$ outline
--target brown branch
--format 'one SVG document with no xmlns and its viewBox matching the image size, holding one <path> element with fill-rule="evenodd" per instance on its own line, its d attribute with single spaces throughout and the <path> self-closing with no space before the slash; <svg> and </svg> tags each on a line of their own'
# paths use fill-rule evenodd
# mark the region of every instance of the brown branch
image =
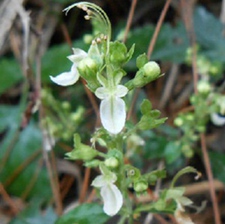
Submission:
<svg viewBox="0 0 225 224">
<path fill-rule="evenodd" d="M 160 17 L 157 23 L 154 33 L 149 45 L 147 54 L 149 61 L 151 56 L 151 55 L 153 51 L 157 38 L 161 28 L 163 22 L 166 14 L 168 10 L 169 6 L 171 2 L 171 0 L 167 0 L 166 4 L 165 4 L 160 16 Z"/>
<path fill-rule="evenodd" d="M 38 150 L 36 151 L 27 159 L 16 168 L 16 170 L 14 170 L 14 172 L 8 177 L 4 183 L 4 187 L 8 187 L 16 178 L 29 164 L 31 164 L 32 161 L 35 160 L 40 153 L 42 151 Z"/>
<path fill-rule="evenodd" d="M 79 199 L 79 203 L 80 203 L 84 202 L 86 194 L 89 184 L 90 174 L 90 170 L 91 172 L 90 168 L 86 168 L 85 170 L 85 174 L 82 188 Z"/>
<path fill-rule="evenodd" d="M 132 21 L 134 14 L 135 9 L 137 2 L 137 0 L 132 0 L 132 4 L 130 9 L 128 18 L 125 30 L 123 41 L 123 43 L 125 43 L 130 29 L 132 22 Z"/>
<path fill-rule="evenodd" d="M 207 150 L 206 143 L 205 135 L 203 134 L 202 133 L 200 137 L 201 139 L 201 146 L 203 157 L 205 167 L 209 183 L 209 189 L 212 202 L 213 206 L 214 216 L 215 224 L 221 224 L 220 213 L 220 212 L 216 195 L 215 190 L 214 180 L 209 157 Z"/>
<path fill-rule="evenodd" d="M 10 206 L 12 210 L 15 215 L 19 213 L 20 210 L 13 201 L 8 194 L 5 189 L 1 182 L 0 183 L 0 196 L 1 194 L 3 198 L 6 203 Z"/>
</svg>

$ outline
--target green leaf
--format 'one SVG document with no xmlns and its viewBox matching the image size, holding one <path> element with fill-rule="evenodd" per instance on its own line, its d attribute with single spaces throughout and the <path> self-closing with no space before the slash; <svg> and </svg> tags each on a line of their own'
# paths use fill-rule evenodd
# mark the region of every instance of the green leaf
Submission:
<svg viewBox="0 0 225 224">
<path fill-rule="evenodd" d="M 141 69 L 148 61 L 148 59 L 146 53 L 139 55 L 136 60 L 136 64 L 137 68 Z"/>
<path fill-rule="evenodd" d="M 52 224 L 57 220 L 57 216 L 54 211 L 51 207 L 47 208 L 43 215 L 43 213 L 39 207 L 39 206 L 40 205 L 36 206 L 29 205 L 28 208 L 23 211 L 22 212 L 22 213 L 18 215 L 18 217 L 12 220 L 9 224 L 48 224 Z"/>
<path fill-rule="evenodd" d="M 212 164 L 212 168 L 215 178 L 217 178 L 224 183 L 225 183 L 225 157 L 224 153 L 216 152 L 211 152 L 209 153 L 211 164 Z"/>
<path fill-rule="evenodd" d="M 130 49 L 127 54 L 126 61 L 127 63 L 132 57 L 134 52 L 135 46 L 135 45 L 134 43 Z"/>
<path fill-rule="evenodd" d="M 19 65 L 14 59 L 10 59 L 2 58 L 0 62 L 0 84 L 1 82 L 0 89 L 0 94 L 4 93 L 7 90 L 12 87 L 16 84 L 23 80 L 23 78 L 20 66 Z"/>
<path fill-rule="evenodd" d="M 83 204 L 77 207 L 64 215 L 57 220 L 55 224 L 93 224 L 95 223 L 100 224 L 104 224 L 109 218 L 103 211 L 102 206 L 93 203 L 91 204 Z"/>
<path fill-rule="evenodd" d="M 43 201 L 48 200 L 51 196 L 51 190 L 49 182 L 49 178 L 46 169 L 41 167 L 40 166 L 39 162 L 41 154 L 42 142 L 42 135 L 40 129 L 31 121 L 29 125 L 25 129 L 18 133 L 17 134 L 18 122 L 20 119 L 21 114 L 18 107 L 10 106 L 0 106 L 0 119 L 1 129 L 6 131 L 5 136 L 3 140 L 0 145 L 0 162 L 2 162 L 2 159 L 11 147 L 11 152 L 0 174 L 0 179 L 3 184 L 7 183 L 8 177 L 9 179 L 21 164 L 33 157 L 33 158 L 24 169 L 22 169 L 14 179 L 7 187 L 8 192 L 13 195 L 17 196 L 21 196 L 27 188 L 31 182 L 33 177 L 37 174 L 37 180 L 33 179 L 34 183 L 33 187 L 30 190 L 28 197 L 30 199 L 34 197 L 42 198 Z M 17 140 L 13 144 L 13 138 L 19 135 Z"/>
<path fill-rule="evenodd" d="M 148 114 L 150 114 L 152 107 L 151 102 L 149 100 L 145 99 L 144 99 L 141 105 L 141 111 L 143 115 Z"/>
<path fill-rule="evenodd" d="M 179 143 L 172 141 L 171 141 L 166 145 L 165 150 L 165 155 L 164 153 L 166 160 L 166 161 L 169 165 L 170 164 L 172 163 L 181 156 L 181 147 Z"/>
<path fill-rule="evenodd" d="M 155 128 L 164 123 L 167 119 L 167 118 L 156 119 L 153 117 L 150 116 L 152 115 L 143 115 L 141 118 L 141 119 L 137 125 L 138 125 L 139 129 L 143 130 L 147 130 Z"/>
</svg>

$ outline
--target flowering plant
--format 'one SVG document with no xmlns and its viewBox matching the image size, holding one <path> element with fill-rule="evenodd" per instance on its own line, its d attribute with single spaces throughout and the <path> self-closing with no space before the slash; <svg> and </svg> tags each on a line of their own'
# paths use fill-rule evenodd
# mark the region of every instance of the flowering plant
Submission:
<svg viewBox="0 0 225 224">
<path fill-rule="evenodd" d="M 113 216 L 119 213 L 121 216 L 120 223 L 125 223 L 127 219 L 129 223 L 133 223 L 134 218 L 138 216 L 140 212 L 177 212 L 183 206 L 188 204 L 182 204 L 184 189 L 170 189 L 160 194 L 159 199 L 149 205 L 144 205 L 138 204 L 134 206 L 134 202 L 129 195 L 130 189 L 133 189 L 137 196 L 147 193 L 150 185 L 154 185 L 158 179 L 166 178 L 166 171 L 163 169 L 152 171 L 148 173 L 142 174 L 140 170 L 131 164 L 125 163 L 125 156 L 135 145 L 143 146 L 144 142 L 139 135 L 139 132 L 155 128 L 164 123 L 167 118 L 160 118 L 160 111 L 152 109 L 151 101 L 145 99 L 142 103 L 140 109 L 142 114 L 140 119 L 135 125 L 130 121 L 129 126 L 127 120 L 127 106 L 124 98 L 134 90 L 142 87 L 160 77 L 161 73 L 159 65 L 153 61 L 149 61 L 145 53 L 136 58 L 137 71 L 135 77 L 127 82 L 124 78 L 127 74 L 123 66 L 131 59 L 134 51 L 134 45 L 128 50 L 124 43 L 117 41 L 111 41 L 111 26 L 108 17 L 102 9 L 94 4 L 87 2 L 80 2 L 72 5 L 65 9 L 66 13 L 75 6 L 83 10 L 88 14 L 84 17 L 88 20 L 91 19 L 95 25 L 95 36 L 87 53 L 80 49 L 73 49 L 73 54 L 67 58 L 73 63 L 69 72 L 64 72 L 54 77 L 50 77 L 52 81 L 61 86 L 66 86 L 75 84 L 79 78 L 84 79 L 89 90 L 100 100 L 100 118 L 103 127 L 97 127 L 91 139 L 91 146 L 82 143 L 79 133 L 74 134 L 74 149 L 70 152 L 66 154 L 68 159 L 77 160 L 83 160 L 86 167 L 98 167 L 102 173 L 92 181 L 92 185 L 99 191 L 103 202 L 103 210 L 108 216 Z M 104 152 L 99 151 L 95 144 L 98 143 L 105 148 Z M 132 139 L 132 147 L 129 143 L 125 148 L 125 142 Z M 191 168 L 182 173 L 191 172 L 198 172 Z M 175 196 L 171 196 L 170 192 L 176 192 Z"/>
</svg>

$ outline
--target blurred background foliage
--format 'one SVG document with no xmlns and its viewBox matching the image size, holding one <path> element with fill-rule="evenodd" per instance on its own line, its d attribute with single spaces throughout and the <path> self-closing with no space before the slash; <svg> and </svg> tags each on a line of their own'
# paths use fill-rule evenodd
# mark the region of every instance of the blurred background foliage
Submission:
<svg viewBox="0 0 225 224">
<path fill-rule="evenodd" d="M 59 204 L 65 208 L 71 203 L 78 201 L 80 193 L 84 170 L 81 163 L 73 164 L 64 160 L 64 153 L 71 150 L 73 132 L 79 132 L 83 139 L 88 139 L 93 132 L 96 118 L 91 102 L 87 96 L 82 81 L 78 85 L 67 88 L 59 87 L 52 83 L 48 77 L 70 69 L 70 63 L 66 57 L 71 54 L 71 47 L 88 48 L 88 36 L 91 32 L 91 25 L 84 21 L 82 12 L 76 9 L 65 16 L 62 10 L 74 0 L 49 0 L 45 1 L 27 0 L 24 4 L 25 9 L 29 11 L 31 32 L 29 38 L 29 72 L 24 75 L 22 62 L 23 42 L 23 31 L 19 15 L 16 16 L 4 38 L 4 43 L 0 51 L 0 95 L 0 183 L 11 197 L 9 201 L 4 198 L 0 199 L 1 213 L 0 222 L 16 224 L 21 223 L 54 223 L 60 212 L 53 209 L 56 195 L 50 179 L 54 182 L 56 177 L 59 178 L 58 189 L 62 194 Z M 140 103 L 144 97 L 148 97 L 153 103 L 153 107 L 161 110 L 164 116 L 170 117 L 166 124 L 154 131 L 146 131 L 142 137 L 146 142 L 145 146 L 134 148 L 129 158 L 137 166 L 145 170 L 157 168 L 160 161 L 165 163 L 170 175 L 186 165 L 193 165 L 203 173 L 205 173 L 198 144 L 195 145 L 195 155 L 190 159 L 184 157 L 174 140 L 180 137 L 180 131 L 173 126 L 173 120 L 179 112 L 190 105 L 189 98 L 193 90 L 192 85 L 192 69 L 188 59 L 188 50 L 190 46 L 190 42 L 182 16 L 182 9 L 178 0 L 173 0 L 171 4 L 157 39 L 151 59 L 160 62 L 164 77 L 143 89 L 139 92 L 133 116 L 134 121 L 140 114 Z M 220 17 L 222 1 L 204 0 L 195 2 L 193 9 L 193 21 L 198 53 L 203 59 L 202 68 L 213 67 L 212 85 L 219 88 L 224 82 L 225 47 L 224 24 Z M 142 0 L 137 2 L 137 6 L 133 19 L 133 23 L 126 42 L 128 48 L 135 42 L 135 50 L 133 58 L 126 68 L 132 78 L 136 69 L 135 61 L 137 56 L 147 50 L 165 1 L 152 1 Z M 225 183 L 224 127 L 215 127 L 210 121 L 207 125 L 208 145 L 213 171 L 216 178 Z M 131 2 L 126 0 L 107 1 L 97 0 L 92 1 L 103 8 L 108 14 L 113 26 L 113 38 L 122 40 Z M 94 204 L 83 205 L 79 211 L 75 210 L 62 221 L 63 217 L 55 223 L 71 223 L 70 216 L 77 216 L 75 222 L 84 224 L 93 223 L 93 213 L 87 213 L 88 209 L 96 214 L 96 223 L 105 223 L 107 219 L 98 205 Z M 172 81 L 173 88 L 166 100 L 162 105 L 163 94 L 169 82 L 173 66 L 178 66 L 177 78 Z M 43 96 L 42 111 L 37 111 L 40 101 L 40 96 Z M 55 149 L 47 153 L 42 151 L 49 145 Z M 86 220 L 79 219 L 79 214 L 85 211 Z M 41 78 L 42 92 L 38 86 L 38 78 Z M 50 160 L 52 165 L 50 169 L 46 160 Z M 13 210 L 10 201 L 18 208 Z M 37 69 L 40 69 L 41 77 L 38 77 Z M 182 180 L 182 184 L 187 184 L 189 180 Z M 43 129 L 47 131 L 48 137 L 43 133 Z M 47 142 L 52 136 L 52 143 Z M 68 188 L 66 184 L 68 180 L 70 183 Z M 133 95 L 127 101 L 132 101 Z M 40 212 L 44 208 L 45 213 Z"/>
</svg>

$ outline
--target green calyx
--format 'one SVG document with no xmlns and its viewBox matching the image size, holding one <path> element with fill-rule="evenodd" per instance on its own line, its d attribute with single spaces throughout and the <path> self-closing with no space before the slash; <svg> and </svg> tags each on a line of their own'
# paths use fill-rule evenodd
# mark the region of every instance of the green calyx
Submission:
<svg viewBox="0 0 225 224">
<path fill-rule="evenodd" d="M 98 155 L 98 151 L 89 146 L 82 143 L 81 144 L 81 140 L 79 134 L 75 134 L 74 137 L 74 148 L 71 152 L 67 153 L 66 154 L 67 157 L 72 160 L 82 160 L 87 161 L 91 160 Z"/>
<path fill-rule="evenodd" d="M 146 61 L 143 55 L 141 55 L 137 60 L 137 65 L 139 68 L 139 69 L 134 78 L 126 83 L 125 86 L 130 90 L 134 89 L 135 88 L 140 88 L 153 81 L 160 77 L 160 68 L 158 64 L 156 62 L 152 61 L 148 62 L 143 65 L 144 62 Z M 141 66 L 143 67 L 140 67 Z"/>
</svg>

